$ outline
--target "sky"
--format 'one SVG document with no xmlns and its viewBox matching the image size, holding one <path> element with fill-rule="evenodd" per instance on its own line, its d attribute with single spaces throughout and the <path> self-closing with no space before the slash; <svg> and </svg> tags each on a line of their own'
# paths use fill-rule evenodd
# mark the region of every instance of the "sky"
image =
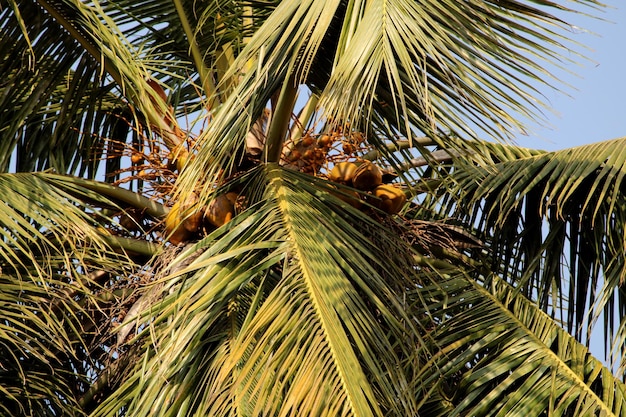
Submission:
<svg viewBox="0 0 626 417">
<path fill-rule="evenodd" d="M 572 38 L 590 49 L 579 49 L 589 60 L 580 61 L 580 65 L 567 64 L 566 68 L 578 75 L 574 76 L 562 71 L 556 74 L 574 88 L 564 88 L 564 93 L 558 93 L 544 88 L 545 98 L 556 114 L 547 113 L 548 127 L 531 124 L 529 136 L 518 135 L 515 140 L 518 145 L 547 150 L 556 150 L 626 136 L 626 2 L 622 0 L 606 0 L 605 4 L 609 7 L 595 14 L 605 20 L 568 15 L 568 22 L 580 27 L 572 33 Z"/>
</svg>

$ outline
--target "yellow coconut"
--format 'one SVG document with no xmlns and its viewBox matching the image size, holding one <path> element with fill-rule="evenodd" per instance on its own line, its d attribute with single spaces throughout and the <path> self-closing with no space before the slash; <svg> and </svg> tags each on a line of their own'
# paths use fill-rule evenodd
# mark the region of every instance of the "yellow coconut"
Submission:
<svg viewBox="0 0 626 417">
<path fill-rule="evenodd" d="M 352 180 L 357 169 L 357 164 L 350 162 L 339 162 L 333 167 L 328 176 L 330 180 L 334 182 L 345 183 L 350 183 Z"/>
<path fill-rule="evenodd" d="M 381 184 L 382 184 L 382 173 L 380 169 L 374 164 L 369 161 L 365 161 L 361 163 L 355 171 L 352 180 L 353 185 L 356 189 L 367 191 L 372 190 Z"/>
<path fill-rule="evenodd" d="M 183 227 L 191 233 L 195 233 L 199 231 L 202 225 L 202 221 L 204 213 L 200 208 L 198 204 L 199 197 L 193 192 L 184 202 L 181 206 L 181 214 L 183 217 Z"/>
<path fill-rule="evenodd" d="M 170 209 L 165 219 L 165 227 L 166 235 L 169 241 L 174 244 L 177 245 L 186 241 L 190 238 L 192 233 L 190 232 L 184 227 L 180 211 L 180 205 L 177 201 Z"/>
<path fill-rule="evenodd" d="M 186 149 L 182 148 L 179 152 L 177 152 L 175 159 L 176 169 L 180 172 L 182 171 L 186 164 L 189 158 L 189 153 Z"/>
<path fill-rule="evenodd" d="M 168 169 L 172 170 L 177 170 L 180 172 L 184 168 L 188 161 L 190 157 L 190 153 L 185 147 L 183 143 L 181 143 L 173 148 L 168 154 L 167 157 L 168 162 L 167 165 Z"/>
<path fill-rule="evenodd" d="M 389 214 L 395 214 L 400 211 L 406 202 L 406 196 L 402 190 L 390 184 L 384 184 L 377 186 L 373 192 L 373 194 L 380 199 L 374 204 L 379 208 Z"/>
<path fill-rule="evenodd" d="M 238 196 L 237 193 L 229 192 L 230 193 L 222 194 L 214 199 L 205 210 L 204 215 L 204 220 L 214 227 L 220 227 L 230 221 L 235 214 L 235 204 Z"/>
</svg>

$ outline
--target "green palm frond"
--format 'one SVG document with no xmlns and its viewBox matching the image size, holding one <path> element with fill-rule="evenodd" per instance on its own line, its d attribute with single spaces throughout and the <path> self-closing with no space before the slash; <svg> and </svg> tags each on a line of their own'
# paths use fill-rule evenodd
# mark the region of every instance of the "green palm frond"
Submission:
<svg viewBox="0 0 626 417">
<path fill-rule="evenodd" d="M 178 415 L 623 415 L 624 387 L 580 345 L 600 311 L 611 314 L 623 304 L 619 291 L 624 269 L 624 139 L 551 153 L 473 139 L 475 129 L 500 139 L 524 127 L 520 119 L 539 118 L 544 107 L 538 86 L 560 85 L 546 70 L 578 58 L 567 35 L 567 16 L 601 7 L 597 1 L 495 1 L 324 0 L 241 2 L 168 0 L 138 1 L 10 0 L 0 17 L 0 172 L 0 179 L 0 414 L 173 416 Z M 351 189 L 356 181 L 331 182 L 329 173 L 337 162 L 373 160 L 409 199 L 398 216 L 379 212 L 373 191 Z M 626 322 L 620 318 L 607 324 L 618 358 L 626 338 Z M 221 226 L 211 217 L 221 196 L 227 223 Z"/>
<path fill-rule="evenodd" d="M 69 249 L 79 255 L 84 251 L 80 250 L 81 245 L 95 244 L 94 250 L 102 249 L 101 257 L 105 258 L 108 250 L 103 243 L 102 233 L 97 230 L 99 214 L 84 207 L 84 202 L 64 190 L 54 187 L 46 180 L 45 175 L 24 174 L 0 174 L 0 191 L 4 196 L 1 210 L 2 238 L 0 244 L 3 250 L 3 260 L 16 272 L 27 266 L 22 263 L 22 254 L 37 253 L 42 255 L 53 249 L 51 256 L 63 256 L 64 250 L 62 244 L 72 245 Z M 85 198 L 101 201 L 101 196 L 95 193 L 86 193 Z M 43 278 L 46 274 L 48 269 L 44 266 L 39 273 Z"/>
<path fill-rule="evenodd" d="M 81 342 L 81 336 L 70 327 L 59 324 L 68 319 L 75 304 L 63 294 L 31 281 L 19 279 L 4 268 L 0 278 L 0 317 L 2 321 L 0 328 L 0 353 L 2 357 L 0 369 L 0 415 L 44 415 L 53 410 L 59 414 L 76 415 L 77 403 L 75 395 L 81 386 L 86 386 L 88 381 L 85 375 L 80 375 L 71 369 L 70 363 L 80 364 L 80 360 L 71 344 Z M 51 277 L 46 281 L 50 286 L 61 288 L 68 285 L 66 281 Z M 50 304 L 52 294 L 67 304 L 59 303 L 60 308 L 51 311 Z"/>
<path fill-rule="evenodd" d="M 0 86 L 3 111 L 0 115 L 0 125 L 7 139 L 2 142 L 2 162 L 5 170 L 14 163 L 21 170 L 54 168 L 62 172 L 94 176 L 101 159 L 113 160 L 120 157 L 115 152 L 133 136 L 150 135 L 150 130 L 158 131 L 170 149 L 181 141 L 163 117 L 166 105 L 146 80 L 158 80 L 164 87 L 174 114 L 190 114 L 202 108 L 202 93 L 191 75 L 196 71 L 187 58 L 188 44 L 173 18 L 171 3 L 135 6 L 130 13 L 122 13 L 112 2 L 105 5 L 57 1 L 19 1 L 1 11 L 2 15 L 0 50 L 7 59 L 2 61 L 2 70 L 7 76 Z M 109 175 L 118 168 L 107 163 Z M 52 143 L 48 148 L 41 144 Z"/>
<path fill-rule="evenodd" d="M 8 8 L 2 11 L 2 30 L 5 34 L 0 39 L 0 48 L 4 57 L 16 57 L 31 48 L 32 56 L 25 55 L 18 59 L 8 59 L 2 62 L 2 70 L 6 77 L 0 85 L 1 99 L 0 125 L 3 135 L 1 154 L 2 170 L 32 171 L 52 168 L 62 172 L 94 176 L 111 143 L 126 142 L 133 116 L 127 109 L 127 104 L 111 85 L 103 85 L 100 81 L 101 69 L 96 60 L 79 47 L 76 41 L 34 3 L 24 2 L 19 5 L 20 12 L 30 17 L 24 33 L 19 27 L 17 18 L 11 15 Z"/>
<path fill-rule="evenodd" d="M 112 326 L 116 303 L 131 294 L 125 287 L 138 266 L 136 260 L 139 253 L 144 259 L 157 253 L 158 248 L 152 243 L 113 235 L 112 220 L 102 209 L 122 209 L 121 203 L 129 204 L 130 198 L 124 198 L 130 191 L 118 190 L 122 198 L 116 199 L 112 186 L 76 180 L 71 177 L 49 174 L 18 173 L 14 174 L 0 174 L 0 194 L 4 195 L 0 210 L 0 380 L 0 410 L 7 415 L 81 415 L 80 399 L 89 389 L 93 379 L 111 359 L 105 347 L 111 343 L 108 329 Z M 107 186 L 109 197 L 101 191 Z"/>
<path fill-rule="evenodd" d="M 432 289 L 432 301 L 429 311 L 436 313 L 438 324 L 426 340 L 433 340 L 429 352 L 439 351 L 434 355 L 428 355 L 429 362 L 417 381 L 422 383 L 426 380 L 438 381 L 438 387 L 424 400 L 423 411 L 428 415 L 534 416 L 547 415 L 561 416 L 624 415 L 626 386 L 612 375 L 610 371 L 591 355 L 587 348 L 579 343 L 533 303 L 500 279 L 492 278 L 488 289 L 471 279 L 455 277 L 441 281 L 438 287 Z M 424 294 L 430 294 L 429 288 L 425 288 Z"/>
<path fill-rule="evenodd" d="M 67 1 L 19 1 L 2 10 L 2 35 L 0 47 L 3 56 L 11 58 L 2 61 L 2 71 L 8 78 L 0 84 L 0 103 L 5 110 L 0 115 L 0 128 L 7 139 L 2 141 L 1 167 L 25 171 L 53 168 L 60 172 L 95 177 L 102 160 L 106 160 L 105 169 L 111 180 L 120 179 L 119 170 L 126 168 L 120 160 L 131 145 L 140 149 L 145 141 L 165 149 L 163 157 L 185 139 L 191 139 L 199 129 L 195 124 L 204 121 L 209 113 L 216 111 L 220 100 L 238 81 L 238 76 L 225 78 L 228 69 L 243 47 L 245 38 L 261 23 L 274 6 L 270 3 L 262 5 L 255 2 L 235 5 L 197 2 L 176 6 L 170 2 L 136 2 L 78 3 Z M 159 91 L 150 83 L 158 83 L 167 97 L 167 103 L 162 102 Z M 173 115 L 179 116 L 178 123 L 186 122 L 181 131 L 175 124 Z M 195 59 L 194 51 L 201 51 L 201 60 Z M 188 30 L 182 27 L 182 21 L 188 22 Z"/>
<path fill-rule="evenodd" d="M 491 167 L 463 170 L 468 173 L 463 176 L 463 171 L 457 175 L 460 186 L 485 179 L 489 181 L 480 187 L 468 188 L 465 194 L 474 196 L 479 199 L 483 197 L 492 190 L 498 190 L 502 197 L 498 210 L 499 216 L 494 212 L 495 207 L 490 207 L 492 216 L 501 224 L 508 213 L 522 203 L 516 199 L 503 197 L 522 197 L 532 189 L 541 189 L 541 198 L 547 200 L 540 213 L 545 213 L 545 207 L 553 206 L 560 217 L 565 217 L 566 205 L 569 200 L 578 198 L 582 211 L 593 217 L 597 216 L 603 204 L 607 202 L 610 214 L 619 199 L 621 185 L 626 157 L 626 153 L 623 149 L 626 139 L 617 139 L 553 152 L 534 154 L 528 151 L 524 159 L 512 153 L 508 156 L 501 154 L 502 164 Z M 482 172 L 482 178 L 471 177 Z"/>
<path fill-rule="evenodd" d="M 459 162 L 451 175 L 457 183 L 459 200 L 448 197 L 428 203 L 435 204 L 444 201 L 443 215 L 455 215 L 484 233 L 484 237 L 490 244 L 493 267 L 512 279 L 527 296 L 532 297 L 537 290 L 539 304 L 554 311 L 567 307 L 568 314 L 563 318 L 569 328 L 579 339 L 590 336 L 590 325 L 601 310 L 612 316 L 612 307 L 617 301 L 617 291 L 624 279 L 624 252 L 622 223 L 625 216 L 623 198 L 623 181 L 626 158 L 624 151 L 625 139 L 617 139 L 554 152 L 532 152 L 508 146 L 489 145 L 492 150 L 491 165 L 475 165 Z M 621 330 L 615 342 L 621 343 L 624 338 Z M 609 322 L 607 328 L 609 336 L 615 330 Z M 589 304 L 597 310 L 587 315 Z"/>
<path fill-rule="evenodd" d="M 482 3 L 480 8 L 470 4 L 427 2 L 418 6 L 401 1 L 384 2 L 333 2 L 309 0 L 301 3 L 281 2 L 255 33 L 230 69 L 227 78 L 240 75 L 241 81 L 232 94 L 223 100 L 222 111 L 216 113 L 212 126 L 198 140 L 200 162 L 196 171 L 184 174 L 181 183 L 183 189 L 198 181 L 198 176 L 207 174 L 212 179 L 222 168 L 230 173 L 242 157 L 245 136 L 271 100 L 273 106 L 279 94 L 293 95 L 299 87 L 305 86 L 320 96 L 316 127 L 322 130 L 347 124 L 367 134 L 368 142 L 397 166 L 414 156 L 405 151 L 399 159 L 388 154 L 387 145 L 407 138 L 412 139 L 420 130 L 445 146 L 467 149 L 466 142 L 449 139 L 443 134 L 452 131 L 471 134 L 470 125 L 478 126 L 497 137 L 506 136 L 511 130 L 520 129 L 519 114 L 533 118 L 542 105 L 527 91 L 535 91 L 530 84 L 549 82 L 544 63 L 565 60 L 558 52 L 565 40 L 558 32 L 568 27 L 561 19 L 550 14 L 550 10 L 563 14 L 572 11 L 552 2 L 544 2 L 536 8 L 519 2 Z M 287 128 L 282 121 L 289 121 L 293 108 L 287 106 L 279 110 L 274 107 L 270 130 L 275 123 L 282 126 L 275 132 L 284 132 Z M 280 148 L 286 137 L 268 137 L 268 151 Z M 268 161 L 276 161 L 274 153 L 264 156 Z M 428 155 L 429 149 L 421 146 L 417 151 Z M 598 6 L 597 2 L 578 2 L 582 5 Z M 472 22 L 492 22 L 487 27 Z"/>
<path fill-rule="evenodd" d="M 330 116 L 355 122 L 360 121 L 370 107 L 385 114 L 387 121 L 406 134 L 410 134 L 412 128 L 417 127 L 428 133 L 438 129 L 469 132 L 467 120 L 498 136 L 510 128 L 523 128 L 512 114 L 519 112 L 533 118 L 542 105 L 527 92 L 537 92 L 530 82 L 547 82 L 549 75 L 544 69 L 544 62 L 556 63 L 566 59 L 556 52 L 565 40 L 555 27 L 568 28 L 564 21 L 549 12 L 564 13 L 567 9 L 555 2 L 542 2 L 541 6 L 535 7 L 517 1 L 477 4 L 452 2 L 427 2 L 418 5 L 410 2 L 394 1 L 390 2 L 356 2 L 345 8 L 343 4 L 329 4 L 321 14 L 312 2 L 309 15 L 303 15 L 304 23 L 292 29 L 310 28 L 310 40 L 297 49 L 303 51 L 302 66 L 312 63 L 319 48 L 333 61 L 315 69 L 315 78 L 328 77 L 317 86 L 321 91 L 321 105 Z M 300 39 L 288 27 L 283 39 Z M 320 26 L 327 29 L 325 43 L 315 34 L 322 32 Z M 381 110 L 386 105 L 396 114 Z M 338 22 L 329 19 L 331 11 Z M 592 6 L 596 2 L 580 2 Z M 485 25 L 476 22 L 490 22 Z"/>
<path fill-rule="evenodd" d="M 108 415 L 123 403 L 133 415 L 174 415 L 179 412 L 191 415 L 269 414 L 274 415 L 350 415 L 415 414 L 415 399 L 406 389 L 410 372 L 403 367 L 413 348 L 409 340 L 418 343 L 419 333 L 404 311 L 402 293 L 407 286 L 415 285 L 416 276 L 411 255 L 397 239 L 383 232 L 379 224 L 355 209 L 338 209 L 345 205 L 307 175 L 270 166 L 257 172 L 258 180 L 267 187 L 263 199 L 222 228 L 181 254 L 181 260 L 201 249 L 201 254 L 177 276 L 166 277 L 163 302 L 151 308 L 152 322 L 142 342 L 151 353 L 148 363 L 139 364 L 115 397 L 99 411 L 99 415 Z M 156 378 L 145 378 L 145 372 L 156 373 Z"/>
<path fill-rule="evenodd" d="M 19 171 L 53 168 L 61 172 L 79 170 L 75 159 L 85 158 L 83 170 L 89 168 L 94 172 L 103 147 L 102 140 L 85 132 L 106 132 L 115 121 L 112 113 L 120 104 L 117 98 L 95 80 L 99 70 L 97 64 L 76 47 L 76 42 L 58 27 L 54 21 L 44 14 L 36 4 L 23 3 L 18 7 L 22 14 L 28 17 L 24 32 L 19 26 L 20 20 L 11 14 L 10 9 L 3 9 L 1 18 L 3 35 L 0 39 L 0 50 L 3 57 L 8 57 L 1 65 L 6 78 L 0 83 L 1 101 L 0 124 L 3 136 L 0 159 L 2 170 L 6 172 L 12 164 Z M 98 112 L 101 116 L 99 120 L 92 120 Z M 42 146 L 51 142 L 53 146 Z"/>
</svg>

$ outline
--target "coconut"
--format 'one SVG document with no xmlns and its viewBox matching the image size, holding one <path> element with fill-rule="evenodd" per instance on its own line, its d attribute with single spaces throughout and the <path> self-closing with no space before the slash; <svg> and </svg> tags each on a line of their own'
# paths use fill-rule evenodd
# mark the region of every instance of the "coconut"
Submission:
<svg viewBox="0 0 626 417">
<path fill-rule="evenodd" d="M 235 204 L 238 196 L 237 193 L 231 192 L 217 196 L 204 211 L 204 220 L 214 227 L 220 227 L 230 221 L 235 216 Z"/>
<path fill-rule="evenodd" d="M 380 169 L 374 164 L 369 161 L 365 161 L 359 165 L 354 174 L 352 181 L 354 187 L 360 190 L 368 191 L 374 189 L 382 183 L 382 173 Z"/>
<path fill-rule="evenodd" d="M 180 205 L 177 201 L 170 209 L 165 219 L 165 229 L 167 236 L 168 240 L 173 244 L 177 245 L 186 241 L 191 237 L 191 233 L 184 227 L 181 220 L 180 211 Z"/>
<path fill-rule="evenodd" d="M 357 164 L 350 162 L 339 162 L 333 167 L 328 176 L 330 181 L 342 183 L 346 183 L 346 184 L 351 182 L 355 173 L 357 169 Z"/>
<path fill-rule="evenodd" d="M 397 214 L 402 208 L 406 201 L 406 196 L 402 190 L 390 184 L 383 184 L 376 187 L 372 194 L 380 199 L 375 202 L 375 206 L 389 214 Z"/>
</svg>

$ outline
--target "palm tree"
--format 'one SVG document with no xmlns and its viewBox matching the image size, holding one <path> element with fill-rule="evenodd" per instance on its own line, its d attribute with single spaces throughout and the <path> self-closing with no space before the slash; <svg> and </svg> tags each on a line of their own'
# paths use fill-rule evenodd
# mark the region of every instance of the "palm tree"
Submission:
<svg viewBox="0 0 626 417">
<path fill-rule="evenodd" d="M 557 152 L 526 149 L 506 141 L 525 117 L 538 118 L 543 106 L 537 84 L 553 89 L 545 64 L 556 65 L 572 53 L 565 20 L 570 13 L 592 13 L 602 5 L 591 0 L 574 0 L 571 10 L 560 1 L 268 1 L 264 2 L 11 0 L 0 8 L 0 167 L 0 224 L 0 409 L 3 415 L 426 415 L 625 415 L 623 299 L 625 202 L 623 191 L 624 138 Z M 615 375 L 584 347 L 597 321 L 604 324 L 606 348 L 611 348 Z"/>
</svg>

